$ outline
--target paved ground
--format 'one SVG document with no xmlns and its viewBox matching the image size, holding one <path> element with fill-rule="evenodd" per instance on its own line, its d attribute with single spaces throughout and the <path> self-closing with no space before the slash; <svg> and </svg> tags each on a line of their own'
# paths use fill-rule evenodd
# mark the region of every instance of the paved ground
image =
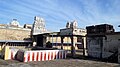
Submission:
<svg viewBox="0 0 120 67">
<path fill-rule="evenodd" d="M 33 62 L 29 62 L 25 63 L 13 60 L 3 61 L 5 60 L 0 59 L 0 67 L 120 67 L 120 65 L 116 63 L 110 63 L 97 61 L 91 60 L 76 59 L 63 59 L 59 60 L 45 61 Z"/>
</svg>

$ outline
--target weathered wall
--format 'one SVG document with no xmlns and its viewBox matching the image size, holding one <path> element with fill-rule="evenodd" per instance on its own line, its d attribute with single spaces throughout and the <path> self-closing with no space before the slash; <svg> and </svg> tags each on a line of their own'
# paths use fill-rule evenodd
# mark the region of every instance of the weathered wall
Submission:
<svg viewBox="0 0 120 67">
<path fill-rule="evenodd" d="M 16 29 L 10 29 L 0 28 L 0 40 L 23 40 L 27 38 L 30 38 L 30 30 Z"/>
<path fill-rule="evenodd" d="M 110 56 L 117 51 L 118 51 L 118 49 L 120 46 L 120 34 L 114 34 L 110 35 L 106 35 L 106 39 L 105 37 L 103 37 L 102 42 L 98 40 L 100 40 L 100 37 L 96 37 L 92 38 L 91 36 L 91 38 L 87 38 L 88 54 L 90 56 L 99 58 L 100 57 L 101 49 L 102 48 L 102 58 L 106 58 Z M 104 46 L 101 47 L 102 44 Z"/>
<path fill-rule="evenodd" d="M 87 37 L 87 42 L 88 52 L 88 56 L 99 58 L 100 58 L 101 49 L 100 44 L 101 46 L 101 41 L 100 43 L 101 38 L 99 37 Z"/>
<path fill-rule="evenodd" d="M 107 40 L 103 40 L 104 44 L 103 43 L 104 47 L 103 46 L 104 49 L 102 50 L 110 52 L 114 52 L 118 50 L 118 47 L 120 47 L 120 43 L 119 38 L 120 40 L 120 34 L 116 34 L 114 35 L 105 35 L 107 36 Z"/>
</svg>

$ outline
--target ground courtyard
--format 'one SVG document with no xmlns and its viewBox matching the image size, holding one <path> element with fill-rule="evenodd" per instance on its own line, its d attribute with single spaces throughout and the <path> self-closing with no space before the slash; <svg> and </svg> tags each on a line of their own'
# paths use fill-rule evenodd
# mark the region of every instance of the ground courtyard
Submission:
<svg viewBox="0 0 120 67">
<path fill-rule="evenodd" d="M 72 59 L 68 58 L 70 59 L 61 59 L 57 60 L 45 61 L 41 61 L 31 62 L 27 62 L 23 63 L 25 62 L 21 62 L 14 60 L 8 60 L 6 61 L 2 59 L 0 59 L 0 67 L 120 67 L 120 65 L 116 63 L 100 62 L 102 61 L 91 60 L 77 59 Z"/>
</svg>

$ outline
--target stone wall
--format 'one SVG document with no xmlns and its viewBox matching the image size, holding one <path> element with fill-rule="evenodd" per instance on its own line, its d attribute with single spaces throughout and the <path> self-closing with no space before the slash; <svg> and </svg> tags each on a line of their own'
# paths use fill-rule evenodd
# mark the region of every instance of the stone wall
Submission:
<svg viewBox="0 0 120 67">
<path fill-rule="evenodd" d="M 32 30 L 28 30 L 18 29 L 12 29 L 0 28 L 0 40 L 24 40 L 30 38 L 30 31 Z"/>
</svg>

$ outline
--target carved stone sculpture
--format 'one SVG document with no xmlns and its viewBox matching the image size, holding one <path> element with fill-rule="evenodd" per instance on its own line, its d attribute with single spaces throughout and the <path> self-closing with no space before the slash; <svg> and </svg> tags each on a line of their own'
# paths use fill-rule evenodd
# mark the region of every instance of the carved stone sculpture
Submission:
<svg viewBox="0 0 120 67">
<path fill-rule="evenodd" d="M 76 20 L 75 19 L 72 23 L 71 21 L 70 28 L 77 28 L 78 24 Z"/>
<path fill-rule="evenodd" d="M 44 19 L 37 16 L 34 17 L 34 22 L 32 30 L 32 34 L 35 35 L 43 33 L 47 31 L 45 27 L 45 20 Z"/>
<path fill-rule="evenodd" d="M 70 22 L 67 22 L 66 27 L 66 28 L 70 28 Z"/>
<path fill-rule="evenodd" d="M 11 21 L 9 25 L 12 26 L 19 27 L 19 21 L 18 23 L 17 19 L 13 19 L 12 23 Z"/>
</svg>

